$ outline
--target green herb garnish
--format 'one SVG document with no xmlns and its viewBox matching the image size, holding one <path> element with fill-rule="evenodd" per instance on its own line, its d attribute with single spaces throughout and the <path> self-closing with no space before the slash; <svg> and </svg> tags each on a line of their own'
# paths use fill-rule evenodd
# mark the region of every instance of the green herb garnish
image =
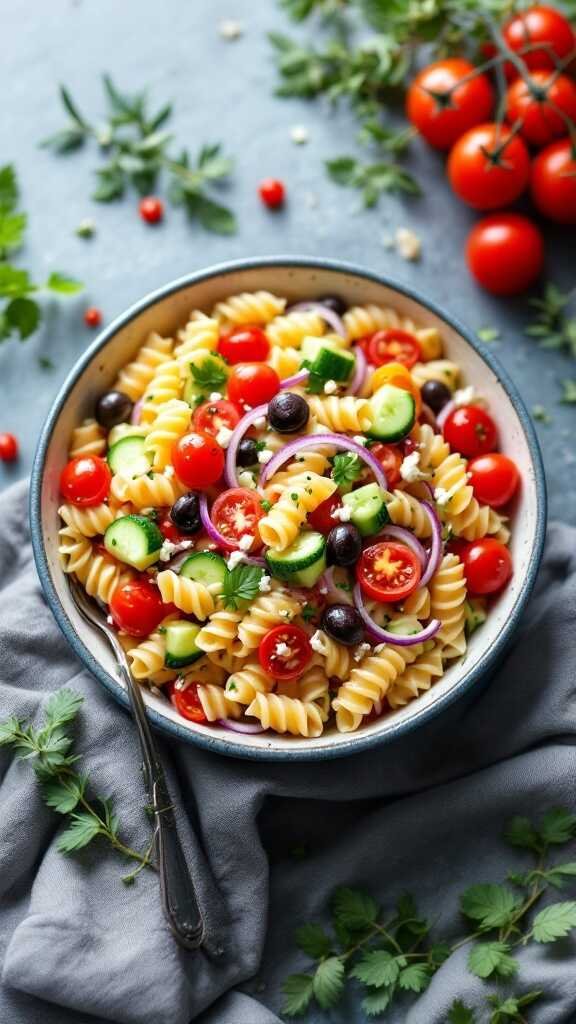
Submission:
<svg viewBox="0 0 576 1024">
<path fill-rule="evenodd" d="M 240 564 L 227 572 L 223 583 L 222 598 L 225 607 L 234 609 L 238 608 L 240 602 L 253 600 L 259 594 L 259 585 L 263 575 L 263 568 Z"/>
<path fill-rule="evenodd" d="M 338 486 L 346 486 L 356 481 L 360 476 L 363 470 L 363 464 L 361 459 L 356 453 L 348 452 L 335 454 L 334 458 L 331 473 L 332 478 Z"/>
<path fill-rule="evenodd" d="M 226 383 L 227 377 L 223 362 L 216 356 L 208 356 L 198 365 L 190 364 L 190 370 L 195 383 L 204 389 L 209 390 L 215 390 L 222 386 Z"/>
<path fill-rule="evenodd" d="M 422 192 L 415 178 L 405 169 L 399 165 L 386 161 L 379 161 L 372 163 L 364 163 L 351 156 L 343 156 L 327 161 L 325 165 L 329 176 L 338 185 L 351 187 L 361 191 L 364 206 L 368 208 L 375 206 L 383 193 L 402 193 L 410 195 L 418 195 Z"/>
<path fill-rule="evenodd" d="M 263 510 L 266 514 L 269 512 L 272 507 L 272 503 L 268 500 L 267 499 L 263 499 L 260 503 Z"/>
<path fill-rule="evenodd" d="M 561 383 L 563 390 L 561 401 L 564 404 L 576 404 L 576 379 L 563 379 Z"/>
<path fill-rule="evenodd" d="M 319 614 L 319 609 L 316 607 L 306 602 L 302 608 L 300 615 L 305 622 L 309 622 Z"/>
<path fill-rule="evenodd" d="M 482 327 L 477 330 L 477 338 L 484 343 L 492 343 L 496 341 L 501 337 L 501 333 L 499 329 L 494 327 L 486 326 L 487 327 Z"/>
</svg>

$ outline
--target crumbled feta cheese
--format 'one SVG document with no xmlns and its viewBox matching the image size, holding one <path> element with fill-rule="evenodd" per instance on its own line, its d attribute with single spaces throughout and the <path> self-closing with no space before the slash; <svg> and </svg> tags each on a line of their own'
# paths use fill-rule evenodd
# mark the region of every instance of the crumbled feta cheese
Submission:
<svg viewBox="0 0 576 1024">
<path fill-rule="evenodd" d="M 222 399 L 222 397 L 223 397 L 221 393 L 217 391 L 213 392 L 209 395 L 209 401 L 212 402 L 216 402 Z"/>
<path fill-rule="evenodd" d="M 110 614 L 106 616 L 106 620 L 107 622 L 110 626 L 114 626 L 115 625 L 114 620 Z"/>
<path fill-rule="evenodd" d="M 354 435 L 352 439 L 358 444 L 364 446 L 366 442 L 367 438 L 365 436 L 361 435 Z"/>
<path fill-rule="evenodd" d="M 414 451 L 405 457 L 400 467 L 400 474 L 403 480 L 407 482 L 415 482 L 419 480 L 426 479 L 426 474 L 419 469 L 420 456 L 420 452 Z"/>
<path fill-rule="evenodd" d="M 256 483 L 253 474 L 248 470 L 242 470 L 238 475 L 238 481 L 241 486 L 248 489 L 256 489 Z"/>
<path fill-rule="evenodd" d="M 327 653 L 326 638 L 324 633 L 320 630 L 316 630 L 310 639 L 310 645 L 314 651 L 322 655 L 326 655 Z"/>
<path fill-rule="evenodd" d="M 268 463 L 275 453 L 269 449 L 265 448 L 258 452 L 257 458 L 259 463 L 264 465 Z"/>
<path fill-rule="evenodd" d="M 239 550 L 234 550 L 229 556 L 227 560 L 227 568 L 231 571 L 239 564 L 245 561 L 245 555 L 243 551 Z"/>
<path fill-rule="evenodd" d="M 302 125 L 294 125 L 290 130 L 290 138 L 295 144 L 299 145 L 307 143 L 309 139 L 309 133 L 306 127 Z"/>
<path fill-rule="evenodd" d="M 335 380 L 328 380 L 324 385 L 324 393 L 328 395 L 334 394 L 338 390 L 338 386 Z"/>
<path fill-rule="evenodd" d="M 259 591 L 263 593 L 271 591 L 271 578 L 269 575 L 263 574 L 259 582 Z"/>
<path fill-rule="evenodd" d="M 231 439 L 233 431 L 223 425 L 219 430 L 216 436 L 216 441 L 219 446 L 223 448 L 227 448 Z"/>
<path fill-rule="evenodd" d="M 162 544 L 159 554 L 159 560 L 165 562 L 169 561 L 177 550 L 178 549 L 176 544 L 167 539 L 165 539 Z"/>
<path fill-rule="evenodd" d="M 251 411 L 253 408 L 253 406 L 249 404 L 244 402 L 243 405 L 246 412 Z"/>
<path fill-rule="evenodd" d="M 455 407 L 458 407 L 472 405 L 482 405 L 486 403 L 482 396 L 478 394 L 474 385 L 469 385 L 469 386 L 456 390 L 452 396 L 452 400 Z"/>
<path fill-rule="evenodd" d="M 243 27 L 241 23 L 233 19 L 222 19 L 219 24 L 219 33 L 222 38 L 226 40 L 233 41 L 239 38 L 243 33 Z"/>
<path fill-rule="evenodd" d="M 364 642 L 357 646 L 353 654 L 353 660 L 356 662 L 360 662 L 371 649 L 371 644 Z"/>
<path fill-rule="evenodd" d="M 288 608 L 283 608 L 285 609 L 280 609 L 279 613 L 281 617 L 290 618 L 292 615 L 292 611 Z"/>
<path fill-rule="evenodd" d="M 396 247 L 399 253 L 405 260 L 412 261 L 416 261 L 420 258 L 422 246 L 420 239 L 413 230 L 405 227 L 400 227 L 396 230 L 395 237 Z"/>
<path fill-rule="evenodd" d="M 253 535 L 245 534 L 240 537 L 238 544 L 241 551 L 245 552 L 249 551 L 252 546 L 254 539 Z"/>
<path fill-rule="evenodd" d="M 288 657 L 291 652 L 290 647 L 284 642 L 279 642 L 276 646 L 275 651 L 276 655 L 280 657 Z"/>
<path fill-rule="evenodd" d="M 171 465 L 167 465 L 164 471 L 164 475 L 167 477 L 173 477 L 175 473 L 174 467 Z"/>
<path fill-rule="evenodd" d="M 350 521 L 352 514 L 352 508 L 348 505 L 344 504 L 336 508 L 331 511 L 330 517 L 341 522 L 346 522 Z"/>
<path fill-rule="evenodd" d="M 441 487 L 437 487 L 434 492 L 434 497 L 436 502 L 439 507 L 445 507 L 449 502 L 452 496 L 450 490 Z"/>
<path fill-rule="evenodd" d="M 254 420 L 253 426 L 258 430 L 263 430 L 266 426 L 266 416 L 262 416 Z"/>
</svg>

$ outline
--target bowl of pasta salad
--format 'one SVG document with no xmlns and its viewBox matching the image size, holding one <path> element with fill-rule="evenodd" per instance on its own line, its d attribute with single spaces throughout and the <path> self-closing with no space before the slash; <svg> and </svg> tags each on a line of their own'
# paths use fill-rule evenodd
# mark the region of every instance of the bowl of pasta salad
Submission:
<svg viewBox="0 0 576 1024">
<path fill-rule="evenodd" d="M 126 706 L 126 693 L 107 640 L 81 618 L 71 597 L 68 580 L 73 576 L 105 613 L 120 640 L 155 725 L 165 732 L 224 754 L 259 759 L 315 759 L 350 754 L 411 731 L 487 678 L 522 616 L 541 558 L 547 512 L 543 469 L 533 427 L 514 386 L 492 355 L 446 313 L 405 287 L 361 268 L 323 260 L 278 257 L 233 263 L 194 273 L 153 293 L 109 326 L 77 363 L 53 405 L 38 447 L 31 487 L 31 521 L 36 562 L 48 601 L 68 640 L 92 674 Z"/>
</svg>

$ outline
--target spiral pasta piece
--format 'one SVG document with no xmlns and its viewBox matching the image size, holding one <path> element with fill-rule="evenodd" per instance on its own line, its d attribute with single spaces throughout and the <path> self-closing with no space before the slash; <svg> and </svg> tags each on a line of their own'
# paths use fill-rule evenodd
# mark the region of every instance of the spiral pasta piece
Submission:
<svg viewBox="0 0 576 1024">
<path fill-rule="evenodd" d="M 382 329 L 394 327 L 413 333 L 415 329 L 414 321 L 407 317 L 403 317 L 390 307 L 384 307 L 374 304 L 369 304 L 362 306 L 353 306 L 344 314 L 343 319 L 349 339 L 354 340 Z"/>
<path fill-rule="evenodd" d="M 236 671 L 242 663 L 230 649 L 219 649 L 217 650 L 208 652 L 205 659 L 224 671 L 228 676 Z"/>
<path fill-rule="evenodd" d="M 292 482 L 294 478 L 305 472 L 311 472 L 321 476 L 325 473 L 329 466 L 328 457 L 324 454 L 319 452 L 309 451 L 303 451 L 270 478 L 269 487 L 283 487 Z"/>
<path fill-rule="evenodd" d="M 429 619 L 431 615 L 431 599 L 428 587 L 422 587 L 412 592 L 404 601 L 402 605 L 404 615 L 415 616 L 420 622 Z"/>
<path fill-rule="evenodd" d="M 324 334 L 324 323 L 317 313 L 309 311 L 294 311 L 282 316 L 277 317 L 268 323 L 266 330 L 266 334 L 271 344 L 282 348 L 299 347 L 306 336 L 318 337 Z"/>
<path fill-rule="evenodd" d="M 441 335 L 437 327 L 433 327 L 415 329 L 414 333 L 416 338 L 419 343 L 421 350 L 423 362 L 440 359 L 443 354 L 443 344 Z"/>
<path fill-rule="evenodd" d="M 214 612 L 209 621 L 200 631 L 195 640 L 196 646 L 206 652 L 212 652 L 223 649 L 231 649 L 232 642 L 236 638 L 239 624 L 242 620 L 243 613 L 224 609 Z"/>
<path fill-rule="evenodd" d="M 467 507 L 459 514 L 453 514 L 447 510 L 446 520 L 452 528 L 454 534 L 469 541 L 475 540 L 488 535 L 504 535 L 507 531 L 504 518 L 496 511 L 488 506 L 481 505 L 474 496 Z"/>
<path fill-rule="evenodd" d="M 68 504 L 63 505 L 58 509 L 58 513 L 65 523 L 78 533 L 86 537 L 91 537 L 104 534 L 107 528 L 116 518 L 111 508 L 104 503 L 97 506 L 87 507 L 80 507 Z"/>
<path fill-rule="evenodd" d="M 135 401 L 142 397 L 160 364 L 169 360 L 172 348 L 172 339 L 163 337 L 155 332 L 151 332 L 143 346 L 139 349 L 134 360 L 121 369 L 119 373 L 113 388 L 128 394 L 131 399 Z"/>
<path fill-rule="evenodd" d="M 204 314 L 198 314 L 194 312 L 184 328 L 178 332 L 179 342 L 174 349 L 174 358 L 181 363 L 185 361 L 187 356 L 199 350 L 203 350 L 208 353 L 216 351 L 219 339 L 219 325 L 217 319 L 208 317 Z"/>
<path fill-rule="evenodd" d="M 291 347 L 285 348 L 275 345 L 273 345 L 270 350 L 267 362 L 276 372 L 281 380 L 291 376 L 297 372 L 300 368 L 302 360 L 302 354 L 296 349 Z"/>
<path fill-rule="evenodd" d="M 318 423 L 326 427 L 329 431 L 338 433 L 353 432 L 359 433 L 368 429 L 372 422 L 372 415 L 370 403 L 367 399 L 358 399 L 352 396 L 346 396 L 341 398 L 336 396 L 322 397 L 310 394 L 307 398 L 311 413 L 315 416 Z"/>
<path fill-rule="evenodd" d="M 336 677 L 343 681 L 348 677 L 351 663 L 351 653 L 347 647 L 338 643 L 322 630 L 317 630 L 312 640 L 312 646 L 317 657 L 323 659 L 323 667 L 327 678 Z"/>
<path fill-rule="evenodd" d="M 215 308 L 214 314 L 218 319 L 235 324 L 266 324 L 284 312 L 287 301 L 267 291 L 262 290 L 252 293 L 241 293 L 218 303 Z"/>
<path fill-rule="evenodd" d="M 228 699 L 246 705 L 250 704 L 257 693 L 268 693 L 274 688 L 274 680 L 268 675 L 257 661 L 246 661 L 242 666 L 230 675 L 225 685 L 225 691 Z"/>
<path fill-rule="evenodd" d="M 198 696 L 203 710 L 207 720 L 211 722 L 219 720 L 236 719 L 240 717 L 242 710 L 240 705 L 228 699 L 222 687 L 210 683 L 198 685 L 197 690 Z"/>
<path fill-rule="evenodd" d="M 442 624 L 436 639 L 443 643 L 443 657 L 448 658 L 457 657 L 466 651 L 465 622 L 465 603 L 467 591 L 463 566 L 456 554 L 448 553 L 443 557 L 440 567 L 430 583 L 431 609 L 431 617 L 439 619 Z"/>
<path fill-rule="evenodd" d="M 106 449 L 106 432 L 92 417 L 84 420 L 82 424 L 73 430 L 69 457 L 72 458 L 87 455 L 102 455 Z"/>
<path fill-rule="evenodd" d="M 133 574 L 121 568 L 119 564 L 110 558 L 92 548 L 92 553 L 90 559 L 75 568 L 75 575 L 88 594 L 105 604 L 109 604 L 112 597 L 117 588 L 133 578 Z"/>
<path fill-rule="evenodd" d="M 155 674 L 164 670 L 165 666 L 166 640 L 164 635 L 156 631 L 139 644 L 131 648 L 127 651 L 131 672 L 135 679 L 149 679 Z"/>
<path fill-rule="evenodd" d="M 449 445 L 444 439 L 441 434 L 436 434 L 430 425 L 426 424 L 420 424 L 415 426 L 411 436 L 417 445 L 420 456 L 419 467 L 424 471 L 430 468 L 436 468 L 447 458 L 451 451 Z"/>
<path fill-rule="evenodd" d="M 205 620 L 214 610 L 214 599 L 208 588 L 203 584 L 178 575 L 172 570 L 167 569 L 158 573 L 156 579 L 164 604 L 172 603 L 183 612 L 194 615 L 198 620 Z"/>
<path fill-rule="evenodd" d="M 265 729 L 271 729 L 278 733 L 287 733 L 312 738 L 320 736 L 323 730 L 323 722 L 319 708 L 312 702 L 307 702 L 272 693 L 257 693 L 252 702 L 246 710 L 246 715 L 256 717 Z"/>
<path fill-rule="evenodd" d="M 391 500 L 387 502 L 386 507 L 392 523 L 412 530 L 416 537 L 424 539 L 431 536 L 432 530 L 430 521 L 420 501 L 407 492 L 396 489 L 392 493 Z"/>
<path fill-rule="evenodd" d="M 450 391 L 454 391 L 458 386 L 460 381 L 461 375 L 460 367 L 453 361 L 445 359 L 433 360 L 425 363 L 419 362 L 415 364 L 411 371 L 413 378 L 420 386 L 429 381 L 437 381 L 444 384 Z"/>
<path fill-rule="evenodd" d="M 144 475 L 127 482 L 125 488 L 120 490 L 124 496 L 123 500 L 129 501 L 139 510 L 144 508 L 173 505 L 177 498 L 186 493 L 187 489 L 175 476 L 168 477 L 161 473 L 154 473 L 150 475 Z"/>
<path fill-rule="evenodd" d="M 323 698 L 328 693 L 329 687 L 329 682 L 327 674 L 323 667 L 319 665 L 313 665 L 304 672 L 298 682 L 299 698 L 306 703 L 312 701 L 316 701 Z"/>
<path fill-rule="evenodd" d="M 441 647 L 435 646 L 430 651 L 422 653 L 391 685 L 386 695 L 388 704 L 394 709 L 405 705 L 430 688 L 434 680 L 442 676 L 443 670 Z"/>
<path fill-rule="evenodd" d="M 437 501 L 442 497 L 442 503 L 446 516 L 460 516 L 470 505 L 474 500 L 473 489 L 468 482 L 467 464 L 463 457 L 454 451 L 438 466 L 433 475 L 432 483 Z"/>
<path fill-rule="evenodd" d="M 186 433 L 190 426 L 191 414 L 190 406 L 185 402 L 175 399 L 160 406 L 152 427 L 145 440 L 145 451 L 153 456 L 153 468 L 157 470 L 163 469 L 170 464 L 172 447 L 176 441 Z"/>
<path fill-rule="evenodd" d="M 141 424 L 146 425 L 153 423 L 157 416 L 159 408 L 172 400 L 180 398 L 183 385 L 179 364 L 174 358 L 160 365 L 144 394 L 141 415 Z"/>
<path fill-rule="evenodd" d="M 293 597 L 280 591 L 259 595 L 251 605 L 238 627 L 239 649 L 241 653 L 253 650 L 258 647 L 265 634 L 275 626 L 290 622 L 300 610 L 301 604 Z"/>
<path fill-rule="evenodd" d="M 386 696 L 391 685 L 405 669 L 406 665 L 414 660 L 422 651 L 422 644 L 417 644 L 410 647 L 398 647 L 384 644 L 380 651 L 363 659 L 361 663 L 353 668 L 347 681 L 340 686 L 336 697 L 331 704 L 336 713 L 336 722 L 338 730 L 342 732 L 355 731 L 359 726 L 363 717 L 371 712 L 375 704 Z"/>
<path fill-rule="evenodd" d="M 310 472 L 294 476 L 277 502 L 259 522 L 260 535 L 265 544 L 281 551 L 288 547 L 295 539 L 308 514 L 335 492 L 337 485 L 333 480 Z"/>
<path fill-rule="evenodd" d="M 62 568 L 65 573 L 81 573 L 92 558 L 92 545 L 86 536 L 79 533 L 74 527 L 66 526 L 59 530 L 59 540 L 58 551 Z"/>
</svg>

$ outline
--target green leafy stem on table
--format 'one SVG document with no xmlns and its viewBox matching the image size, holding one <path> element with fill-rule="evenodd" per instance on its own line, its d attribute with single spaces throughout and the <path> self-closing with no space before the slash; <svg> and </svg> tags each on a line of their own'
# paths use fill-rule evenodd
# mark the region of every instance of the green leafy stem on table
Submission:
<svg viewBox="0 0 576 1024">
<path fill-rule="evenodd" d="M 89 795 L 90 779 L 88 774 L 79 772 L 75 769 L 80 756 L 72 753 L 73 743 L 70 727 L 77 715 L 84 699 L 72 690 L 65 688 L 54 693 L 45 704 L 43 724 L 38 728 L 12 717 L 0 723 L 0 746 L 10 747 L 18 758 L 31 762 L 40 785 L 43 798 L 49 807 L 67 819 L 67 828 L 58 836 L 57 849 L 66 854 L 82 849 L 98 837 L 107 841 L 113 849 L 126 858 L 138 862 L 135 870 L 122 878 L 129 885 L 143 867 L 154 868 L 151 855 L 155 840 L 153 836 L 145 851 L 141 853 L 124 843 L 119 834 L 119 822 L 109 798 Z"/>
<path fill-rule="evenodd" d="M 315 962 L 314 970 L 289 976 L 283 984 L 285 1017 L 304 1015 L 314 999 L 325 1011 L 335 1006 L 343 999 L 347 982 L 359 982 L 362 988 L 362 1007 L 368 1018 L 383 1015 L 397 1000 L 422 993 L 445 961 L 460 947 L 469 947 L 467 965 L 470 972 L 481 980 L 509 987 L 517 978 L 521 965 L 515 954 L 530 943 L 549 944 L 567 936 L 576 926 L 576 901 L 553 902 L 534 913 L 536 905 L 549 889 L 559 889 L 576 874 L 576 860 L 550 864 L 550 849 L 568 843 L 576 834 L 576 817 L 561 807 L 547 812 L 537 826 L 524 816 L 510 820 L 503 837 L 512 846 L 529 852 L 535 861 L 527 871 L 509 873 L 506 884 L 477 884 L 462 892 L 459 908 L 468 925 L 468 932 L 452 943 L 430 938 L 431 924 L 418 910 L 413 895 L 402 893 L 393 909 L 385 912 L 370 895 L 361 890 L 343 888 L 336 891 L 331 906 L 332 934 L 316 923 L 306 923 L 295 932 L 298 948 Z M 524 1024 L 526 1008 L 544 994 L 539 991 L 509 992 L 496 991 L 486 997 L 487 1016 L 481 1017 L 460 999 L 454 1002 L 447 1015 L 448 1024 Z"/>
<path fill-rule="evenodd" d="M 33 296 L 43 291 L 64 295 L 72 295 L 81 291 L 83 286 L 77 281 L 53 271 L 43 285 L 34 284 L 27 270 L 14 266 L 10 259 L 23 244 L 27 223 L 27 215 L 19 210 L 19 190 L 14 166 L 8 164 L 0 167 L 0 343 L 17 333 L 22 341 L 35 332 L 41 320 L 42 310 Z"/>
<path fill-rule="evenodd" d="M 110 76 L 104 74 L 103 83 L 108 109 L 105 123 L 95 125 L 89 122 L 80 111 L 67 88 L 60 86 L 60 98 L 69 117 L 68 125 L 43 141 L 42 145 L 60 154 L 69 153 L 80 148 L 90 139 L 94 139 L 108 160 L 96 170 L 98 182 L 92 198 L 100 202 L 108 202 L 121 198 L 130 184 L 142 196 L 155 189 L 162 171 L 169 175 L 168 196 L 174 205 L 183 206 L 190 218 L 212 232 L 227 235 L 236 232 L 236 220 L 232 211 L 214 199 L 207 190 L 222 183 L 230 175 L 233 165 L 232 160 L 224 156 L 219 144 L 203 146 L 194 161 L 185 148 L 175 155 L 168 150 L 174 136 L 164 128 L 172 113 L 172 104 L 166 104 L 153 114 L 148 112 L 146 93 L 142 92 L 130 95 L 119 91 Z"/>
<path fill-rule="evenodd" d="M 526 334 L 536 339 L 541 348 L 551 350 L 558 350 L 576 361 L 576 315 L 571 317 L 569 310 L 576 297 L 576 288 L 565 293 L 552 283 L 547 283 L 542 297 L 531 299 L 530 304 L 536 311 L 535 317 L 526 330 Z M 576 404 L 576 379 L 566 378 L 561 382 L 563 391 L 561 401 L 566 404 Z"/>
</svg>

